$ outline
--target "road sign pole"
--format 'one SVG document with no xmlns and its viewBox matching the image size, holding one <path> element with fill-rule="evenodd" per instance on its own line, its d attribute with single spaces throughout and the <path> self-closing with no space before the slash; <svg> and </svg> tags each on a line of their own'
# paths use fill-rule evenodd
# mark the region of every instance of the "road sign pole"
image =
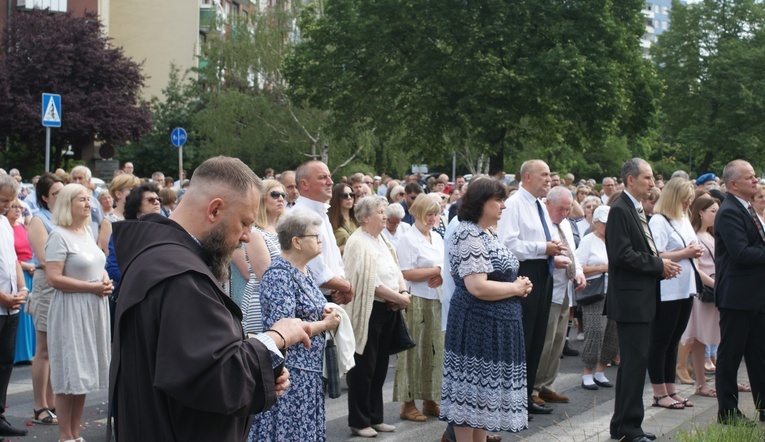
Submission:
<svg viewBox="0 0 765 442">
<path fill-rule="evenodd" d="M 51 131 L 50 127 L 46 127 L 46 141 L 45 162 L 45 170 L 46 172 L 50 172 L 50 137 Z"/>
<path fill-rule="evenodd" d="M 183 183 L 183 148 L 181 145 L 178 149 L 179 155 L 179 192 L 182 187 Z"/>
</svg>

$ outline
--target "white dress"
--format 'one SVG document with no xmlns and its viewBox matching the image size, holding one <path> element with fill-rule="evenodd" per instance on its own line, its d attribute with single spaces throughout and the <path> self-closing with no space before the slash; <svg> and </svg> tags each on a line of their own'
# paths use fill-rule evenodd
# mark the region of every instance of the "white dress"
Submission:
<svg viewBox="0 0 765 442">
<path fill-rule="evenodd" d="M 67 394 L 80 395 L 106 388 L 108 384 L 108 375 L 111 352 L 108 297 L 100 297 L 92 293 L 78 293 L 55 290 L 52 296 L 48 316 L 48 343 L 51 372 L 50 377 L 54 394 Z M 56 228 L 51 233 L 45 247 L 47 262 L 64 262 L 63 275 L 83 281 L 102 281 L 104 274 L 105 257 L 90 234 L 81 236 L 61 228 Z"/>
</svg>

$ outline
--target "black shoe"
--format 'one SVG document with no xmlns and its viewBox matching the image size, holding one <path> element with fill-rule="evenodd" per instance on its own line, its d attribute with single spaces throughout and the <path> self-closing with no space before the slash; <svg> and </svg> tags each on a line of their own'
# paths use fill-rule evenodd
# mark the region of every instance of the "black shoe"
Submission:
<svg viewBox="0 0 765 442">
<path fill-rule="evenodd" d="M 595 384 L 600 387 L 609 388 L 613 388 L 613 385 L 608 381 L 603 382 L 599 381 L 596 379 L 594 379 Z"/>
<path fill-rule="evenodd" d="M 528 410 L 529 414 L 548 414 L 552 413 L 553 409 L 553 408 L 544 405 L 540 405 L 534 404 L 533 402 L 528 404 Z"/>
<path fill-rule="evenodd" d="M 643 435 L 639 435 L 641 436 L 637 436 L 631 439 L 630 442 L 652 442 L 653 440 Z"/>
<path fill-rule="evenodd" d="M 765 411 L 761 410 L 760 410 L 758 414 L 759 414 L 759 421 L 761 422 L 765 422 Z"/>
<path fill-rule="evenodd" d="M 719 424 L 726 425 L 735 425 L 752 426 L 756 425 L 754 422 L 738 410 L 722 414 L 718 414 L 717 420 Z"/>
<path fill-rule="evenodd" d="M 15 428 L 6 420 L 4 416 L 0 416 L 0 436 L 24 436 L 28 434 L 28 430 Z"/>
<path fill-rule="evenodd" d="M 579 351 L 574 349 L 569 346 L 568 342 L 567 341 L 562 352 L 563 357 L 564 356 L 571 357 L 579 356 L 580 352 Z"/>
<path fill-rule="evenodd" d="M 528 416 L 528 420 L 530 423 L 533 419 L 533 415 L 529 414 Z"/>
<path fill-rule="evenodd" d="M 590 390 L 598 390 L 598 385 L 594 384 L 589 385 L 584 383 L 582 380 L 581 386 L 583 389 Z"/>
</svg>

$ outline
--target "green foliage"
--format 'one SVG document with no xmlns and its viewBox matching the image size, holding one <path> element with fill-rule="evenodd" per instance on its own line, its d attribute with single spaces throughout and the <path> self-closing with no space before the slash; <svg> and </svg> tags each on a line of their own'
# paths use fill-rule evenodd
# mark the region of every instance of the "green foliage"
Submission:
<svg viewBox="0 0 765 442">
<path fill-rule="evenodd" d="M 715 423 L 702 428 L 700 427 L 695 427 L 689 430 L 681 430 L 676 434 L 675 439 L 680 442 L 758 442 L 765 439 L 765 431 L 762 427 L 754 425 L 720 425 Z"/>
<path fill-rule="evenodd" d="M 681 146 L 679 154 L 683 162 L 699 173 L 710 171 L 720 172 L 725 163 L 734 158 L 746 158 L 757 168 L 765 167 L 765 155 L 761 147 L 765 137 L 765 122 L 761 117 L 765 111 L 765 80 L 761 71 L 765 61 L 765 7 L 761 2 L 753 0 L 705 0 L 700 3 L 685 5 L 675 1 L 672 8 L 670 29 L 662 35 L 652 52 L 659 67 L 659 74 L 666 85 L 666 93 L 662 102 L 662 109 L 666 116 L 662 128 L 669 142 Z"/>
</svg>

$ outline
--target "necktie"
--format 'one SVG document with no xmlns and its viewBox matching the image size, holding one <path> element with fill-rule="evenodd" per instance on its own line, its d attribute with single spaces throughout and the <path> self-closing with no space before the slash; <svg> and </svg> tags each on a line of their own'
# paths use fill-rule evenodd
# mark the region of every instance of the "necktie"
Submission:
<svg viewBox="0 0 765 442">
<path fill-rule="evenodd" d="M 765 240 L 765 232 L 758 216 L 755 210 L 751 204 L 749 204 L 748 209 L 748 210 L 754 221 L 760 235 L 763 240 L 764 242 Z"/>
<path fill-rule="evenodd" d="M 576 268 L 574 260 L 574 255 L 572 250 L 567 241 L 566 237 L 559 224 L 557 226 L 561 242 L 566 249 L 565 253 L 564 251 L 565 256 L 569 258 L 570 262 L 566 268 L 566 275 L 569 281 L 574 281 L 576 277 Z"/>
<path fill-rule="evenodd" d="M 544 231 L 546 242 L 550 242 L 552 238 L 544 216 L 544 213 L 540 202 L 536 199 L 536 203 L 541 223 Z M 554 258 L 548 255 L 547 262 L 548 260 L 548 270 L 551 277 L 553 275 L 554 267 Z"/>
<path fill-rule="evenodd" d="M 658 253 L 649 227 L 647 221 L 644 210 L 642 206 L 637 208 L 638 214 L 641 221 L 642 227 L 650 248 L 653 255 L 658 256 Z"/>
</svg>

